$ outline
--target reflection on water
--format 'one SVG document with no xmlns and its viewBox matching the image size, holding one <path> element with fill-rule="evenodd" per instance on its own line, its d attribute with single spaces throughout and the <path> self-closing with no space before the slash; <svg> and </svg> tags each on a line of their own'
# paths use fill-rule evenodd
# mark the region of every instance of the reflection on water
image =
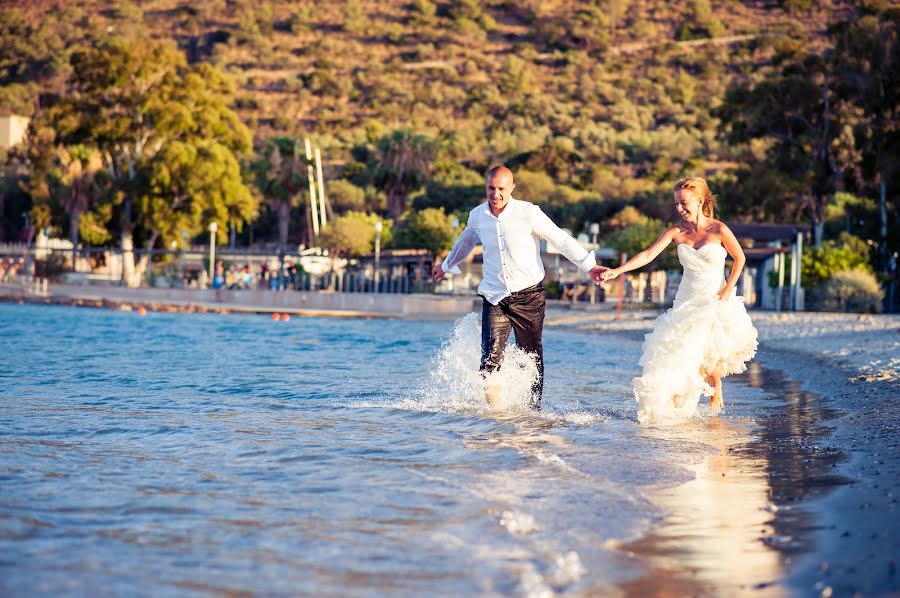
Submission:
<svg viewBox="0 0 900 598">
<path fill-rule="evenodd" d="M 645 432 L 711 444 L 710 454 L 692 467 L 696 478 L 681 486 L 661 488 L 648 494 L 653 502 L 670 514 L 654 533 L 624 547 L 649 563 L 648 574 L 622 585 L 628 596 L 726 595 L 752 591 L 754 596 L 782 596 L 790 593 L 781 583 L 793 555 L 810 550 L 808 543 L 815 523 L 797 501 L 814 498 L 848 480 L 832 474 L 835 464 L 845 458 L 834 448 L 820 445 L 830 430 L 827 422 L 835 416 L 816 395 L 803 390 L 798 382 L 787 380 L 782 372 L 762 368 L 758 360 L 751 363 L 746 373 L 730 380 L 758 390 L 763 405 L 752 408 L 754 424 L 748 419 L 712 418 L 703 425 L 691 424 L 663 431 L 650 429 Z M 741 396 L 729 406 L 731 411 L 744 411 L 748 407 Z"/>
</svg>

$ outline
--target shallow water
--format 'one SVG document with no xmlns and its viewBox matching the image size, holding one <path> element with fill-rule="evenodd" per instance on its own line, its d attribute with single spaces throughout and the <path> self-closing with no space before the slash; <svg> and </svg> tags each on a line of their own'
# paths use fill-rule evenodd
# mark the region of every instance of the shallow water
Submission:
<svg viewBox="0 0 900 598">
<path fill-rule="evenodd" d="M 726 381 L 727 418 L 698 419 L 669 430 L 639 427 L 630 388 L 640 351 L 639 343 L 627 336 L 581 335 L 550 329 L 545 332 L 546 380 L 543 411 L 537 415 L 523 408 L 529 361 L 512 353 L 506 372 L 509 408 L 499 415 L 484 409 L 477 382 L 478 320 L 473 314 L 457 323 L 298 318 L 279 323 L 263 317 L 148 313 L 0 304 L 0 590 L 11 595 L 233 594 L 343 596 L 406 595 L 586 595 L 615 592 L 642 594 L 650 574 L 661 580 L 667 552 L 705 545 L 704 533 L 716 537 L 722 550 L 740 551 L 731 567 L 754 560 L 752 579 L 709 574 L 704 578 L 713 588 L 744 587 L 783 574 L 785 548 L 743 528 L 724 534 L 691 519 L 692 509 L 713 509 L 724 501 L 747 526 L 777 522 L 767 456 L 736 449 L 753 445 L 771 405 L 773 392 L 749 377 Z M 724 452 L 732 458 L 721 471 L 756 470 L 731 486 L 709 480 Z M 692 576 L 707 574 L 699 558 Z"/>
</svg>

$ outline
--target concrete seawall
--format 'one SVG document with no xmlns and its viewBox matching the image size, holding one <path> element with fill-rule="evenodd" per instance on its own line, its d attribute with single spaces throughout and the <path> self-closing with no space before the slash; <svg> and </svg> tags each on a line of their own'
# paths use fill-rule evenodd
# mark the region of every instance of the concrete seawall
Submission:
<svg viewBox="0 0 900 598">
<path fill-rule="evenodd" d="M 475 295 L 457 296 L 414 294 L 337 293 L 319 291 L 275 291 L 260 289 L 234 290 L 211 290 L 142 288 L 132 289 L 123 287 L 52 284 L 43 289 L 12 283 L 0 284 L 0 300 L 91 306 L 126 309 L 141 306 L 151 309 L 173 311 L 193 311 L 267 313 L 281 312 L 302 315 L 345 317 L 454 319 L 474 310 L 480 310 L 481 299 Z"/>
</svg>

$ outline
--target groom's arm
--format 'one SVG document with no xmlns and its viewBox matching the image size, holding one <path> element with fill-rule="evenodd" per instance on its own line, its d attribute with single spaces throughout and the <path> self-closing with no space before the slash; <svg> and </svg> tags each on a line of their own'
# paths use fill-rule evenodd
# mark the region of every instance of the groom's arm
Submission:
<svg viewBox="0 0 900 598">
<path fill-rule="evenodd" d="M 464 261 L 478 243 L 479 239 L 477 233 L 473 227 L 467 225 L 466 227 L 454 244 L 445 260 L 440 264 L 433 267 L 432 275 L 436 281 L 441 279 L 447 273 L 458 274 L 462 273 L 457 266 Z"/>
<path fill-rule="evenodd" d="M 588 252 L 572 237 L 555 224 L 538 206 L 532 205 L 530 219 L 532 230 L 550 243 L 565 257 L 574 264 L 584 273 L 589 273 L 596 282 L 600 275 L 606 268 L 597 265 L 595 255 L 593 251 Z"/>
</svg>

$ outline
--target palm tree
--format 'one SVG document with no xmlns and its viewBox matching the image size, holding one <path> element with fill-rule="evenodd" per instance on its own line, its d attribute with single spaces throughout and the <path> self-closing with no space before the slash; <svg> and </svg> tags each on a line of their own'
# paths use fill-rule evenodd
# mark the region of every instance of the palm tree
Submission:
<svg viewBox="0 0 900 598">
<path fill-rule="evenodd" d="M 308 185 L 306 164 L 300 155 L 300 145 L 297 140 L 287 137 L 276 137 L 269 142 L 262 155 L 254 164 L 257 186 L 278 216 L 278 240 L 281 247 L 287 246 L 291 208 L 303 204 L 301 199 Z"/>
<path fill-rule="evenodd" d="M 95 196 L 94 182 L 97 174 L 102 167 L 102 162 L 98 153 L 82 144 L 59 149 L 58 155 L 61 171 L 62 194 L 60 198 L 61 205 L 69 216 L 70 222 L 70 239 L 74 247 L 79 244 L 79 226 L 81 215 L 87 211 Z"/>
<path fill-rule="evenodd" d="M 399 130 L 381 139 L 378 143 L 378 158 L 376 179 L 388 196 L 388 212 L 390 217 L 396 220 L 405 212 L 410 192 L 423 185 L 429 172 L 434 155 L 434 144 L 424 136 L 414 135 L 405 130 Z"/>
</svg>

